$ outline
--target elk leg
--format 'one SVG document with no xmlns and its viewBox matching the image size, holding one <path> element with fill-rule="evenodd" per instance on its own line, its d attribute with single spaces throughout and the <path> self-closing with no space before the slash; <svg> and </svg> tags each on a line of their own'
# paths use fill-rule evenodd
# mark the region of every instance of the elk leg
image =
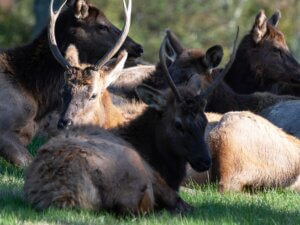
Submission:
<svg viewBox="0 0 300 225">
<path fill-rule="evenodd" d="M 17 134 L 13 131 L 12 130 L 16 119 L 14 118 L 18 118 L 13 112 L 9 112 L 7 111 L 6 113 L 2 112 L 1 114 L 0 125 L 0 156 L 2 157 L 13 164 L 19 166 L 25 166 L 31 161 L 31 157 L 29 153 L 20 140 Z M 16 121 L 20 122 L 19 120 Z"/>
<path fill-rule="evenodd" d="M 0 156 L 2 157 L 13 164 L 19 166 L 24 166 L 28 165 L 31 161 L 31 157 L 28 151 L 22 144 L 16 134 L 12 132 L 7 132 L 1 136 L 0 139 Z"/>
<path fill-rule="evenodd" d="M 181 198 L 175 190 L 171 189 L 163 179 L 157 174 L 155 175 L 154 176 L 153 189 L 155 198 L 155 202 L 159 209 L 160 208 L 165 208 L 169 211 L 173 213 L 185 213 L 190 211 L 194 208 L 183 200 Z"/>
<path fill-rule="evenodd" d="M 237 192 L 241 192 L 243 190 L 243 186 L 245 186 L 238 180 L 240 179 L 236 179 L 230 178 L 232 179 L 225 179 L 227 180 L 221 179 L 218 186 L 219 191 L 223 193 L 226 192 L 232 191 Z"/>
</svg>

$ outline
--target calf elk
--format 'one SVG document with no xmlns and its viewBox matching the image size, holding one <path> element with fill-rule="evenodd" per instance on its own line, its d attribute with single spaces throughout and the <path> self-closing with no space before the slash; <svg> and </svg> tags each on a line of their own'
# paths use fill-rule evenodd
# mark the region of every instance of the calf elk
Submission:
<svg viewBox="0 0 300 225">
<path fill-rule="evenodd" d="M 46 29 L 34 40 L 28 44 L 17 48 L 0 51 L 0 66 L 1 70 L 0 81 L 0 156 L 17 165 L 27 165 L 31 157 L 25 147 L 31 140 L 35 132 L 37 125 L 45 116 L 53 110 L 59 108 L 60 103 L 60 99 L 59 91 L 64 83 L 64 69 L 53 57 L 48 44 L 47 31 Z M 79 48 L 81 62 L 90 63 L 95 63 L 113 45 L 120 34 L 120 31 L 108 21 L 102 12 L 86 0 L 65 0 L 63 5 L 66 5 L 65 9 L 58 18 L 56 31 L 60 49 L 64 52 L 71 42 Z M 122 48 L 127 49 L 131 57 L 139 56 L 142 52 L 142 47 L 127 37 Z"/>
<path fill-rule="evenodd" d="M 204 112 L 206 98 L 220 81 L 220 77 L 208 89 L 199 95 L 196 95 L 188 89 L 183 87 L 177 89 L 169 74 L 165 61 L 166 43 L 166 37 L 161 45 L 160 58 L 166 79 L 171 88 L 163 93 L 146 85 L 137 86 L 137 92 L 140 97 L 148 106 L 142 114 L 127 124 L 110 132 L 99 129 L 85 131 L 81 129 L 61 135 L 51 140 L 39 150 L 37 157 L 27 171 L 24 189 L 26 199 L 37 208 L 43 209 L 52 205 L 60 207 L 74 207 L 91 208 L 95 210 L 106 209 L 121 212 L 142 212 L 151 210 L 155 207 L 183 212 L 191 207 L 181 199 L 177 193 L 182 180 L 185 175 L 185 168 L 188 161 L 195 171 L 201 172 L 209 169 L 211 162 L 210 154 L 204 139 L 204 133 L 207 122 Z M 235 54 L 236 41 L 233 52 L 228 68 L 232 62 Z"/>
</svg>

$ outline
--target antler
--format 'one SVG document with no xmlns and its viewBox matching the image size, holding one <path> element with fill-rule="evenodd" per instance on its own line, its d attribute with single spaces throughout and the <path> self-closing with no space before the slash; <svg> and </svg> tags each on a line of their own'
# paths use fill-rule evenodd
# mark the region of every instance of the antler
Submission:
<svg viewBox="0 0 300 225">
<path fill-rule="evenodd" d="M 50 13 L 50 22 L 48 28 L 48 39 L 50 47 L 50 49 L 52 53 L 55 58 L 62 66 L 64 68 L 69 71 L 72 67 L 69 63 L 63 56 L 58 48 L 55 36 L 55 27 L 56 21 L 64 5 L 66 4 L 67 0 L 64 1 L 64 2 L 56 12 L 53 11 L 53 4 L 54 0 L 51 0 L 49 11 Z"/>
<path fill-rule="evenodd" d="M 223 79 L 228 72 L 232 65 L 235 59 L 236 55 L 237 42 L 239 34 L 239 27 L 237 27 L 237 31 L 236 36 L 234 42 L 232 53 L 229 61 L 225 68 L 217 77 L 210 86 L 206 89 L 204 93 L 201 94 L 201 97 L 203 97 L 207 98 L 219 84 Z"/>
<path fill-rule="evenodd" d="M 125 41 L 129 32 L 131 21 L 132 2 L 132 0 L 129 0 L 128 4 L 128 8 L 126 5 L 126 0 L 123 0 L 125 16 L 126 19 L 125 24 L 122 31 L 122 34 L 119 39 L 113 47 L 95 64 L 94 69 L 94 70 L 98 70 L 102 68 L 117 52 L 121 47 Z"/>
<path fill-rule="evenodd" d="M 161 45 L 160 49 L 159 56 L 163 71 L 164 76 L 167 82 L 170 86 L 172 90 L 175 95 L 176 99 L 180 102 L 182 101 L 182 98 L 173 81 L 167 67 L 166 62 L 166 49 L 167 37 L 166 35 Z"/>
</svg>

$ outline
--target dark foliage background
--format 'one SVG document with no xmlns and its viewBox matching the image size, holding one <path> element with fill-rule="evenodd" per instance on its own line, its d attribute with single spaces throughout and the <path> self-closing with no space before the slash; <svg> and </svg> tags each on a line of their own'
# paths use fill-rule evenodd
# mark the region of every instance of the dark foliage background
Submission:
<svg viewBox="0 0 300 225">
<path fill-rule="evenodd" d="M 157 58 L 157 54 L 165 29 L 169 28 L 173 30 L 187 47 L 195 47 L 206 49 L 212 45 L 217 44 L 223 45 L 227 54 L 232 42 L 237 25 L 240 25 L 242 35 L 249 31 L 253 23 L 255 16 L 261 8 L 265 10 L 268 17 L 277 9 L 281 10 L 282 14 L 282 18 L 279 25 L 280 29 L 285 33 L 289 46 L 299 60 L 300 56 L 300 1 L 296 0 L 193 0 L 133 0 L 133 20 L 130 35 L 139 42 L 144 45 L 145 50 L 144 59 L 155 62 Z M 33 37 L 33 27 L 35 23 L 33 8 L 34 0 L 15 0 L 14 6 L 8 9 L 1 9 L 0 14 L 0 48 L 6 48 L 15 46 L 28 41 Z M 91 0 L 94 4 L 98 5 L 115 24 L 121 27 L 123 23 L 122 4 L 122 0 Z M 48 0 L 40 0 L 46 4 Z M 0 0 L 0 1 L 11 1 L 9 0 Z"/>
</svg>

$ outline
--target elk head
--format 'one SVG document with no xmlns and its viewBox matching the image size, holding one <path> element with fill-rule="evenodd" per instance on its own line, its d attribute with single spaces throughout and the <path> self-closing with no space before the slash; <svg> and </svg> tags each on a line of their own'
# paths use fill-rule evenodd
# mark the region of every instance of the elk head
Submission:
<svg viewBox="0 0 300 225">
<path fill-rule="evenodd" d="M 211 158 L 204 136 L 207 123 L 207 119 L 204 113 L 207 99 L 217 85 L 220 83 L 227 72 L 235 56 L 236 46 L 236 39 L 230 62 L 226 67 L 210 86 L 205 90 L 198 94 L 195 94 L 189 87 L 181 86 L 178 90 L 172 79 L 166 64 L 168 54 L 166 51 L 168 37 L 165 37 L 160 50 L 160 61 L 167 82 L 171 88 L 172 91 L 168 91 L 164 93 L 145 85 L 141 85 L 137 87 L 137 92 L 140 98 L 150 107 L 158 112 L 160 122 L 156 122 L 156 128 L 155 132 L 156 136 L 155 143 L 163 152 L 171 149 L 173 157 L 179 157 L 189 162 L 194 169 L 200 172 L 203 171 L 208 170 L 211 164 Z"/>
<path fill-rule="evenodd" d="M 165 47 L 166 65 L 168 69 L 175 84 L 182 84 L 186 82 L 195 75 L 205 75 L 200 77 L 202 78 L 211 73 L 211 71 L 219 65 L 222 60 L 223 54 L 223 50 L 220 45 L 216 45 L 208 49 L 205 53 L 199 49 L 187 49 L 180 43 L 178 39 L 171 31 L 167 30 L 165 40 Z"/>
<path fill-rule="evenodd" d="M 62 55 L 57 45 L 54 32 L 55 30 L 56 21 L 61 11 L 62 6 L 54 13 L 52 7 L 50 7 L 50 16 L 51 16 L 48 33 L 50 48 L 55 58 L 65 69 L 65 83 L 62 92 L 62 110 L 58 126 L 59 129 L 64 129 L 73 124 L 82 123 L 83 119 L 87 120 L 87 118 L 94 117 L 97 121 L 101 116 L 105 116 L 101 112 L 101 108 L 104 109 L 100 99 L 107 87 L 118 78 L 118 71 L 122 70 L 127 58 L 127 52 L 121 52 L 115 62 L 110 62 L 110 67 L 104 67 L 119 50 L 125 41 L 129 31 L 131 18 L 132 1 L 130 0 L 127 7 L 125 0 L 124 1 L 124 8 L 126 21 L 121 35 L 113 47 L 94 65 L 88 65 L 80 64 L 78 52 L 74 45 L 69 46 L 67 51 L 66 58 Z"/>
<path fill-rule="evenodd" d="M 268 19 L 262 9 L 257 15 L 250 33 L 246 35 L 240 44 L 237 53 L 237 58 L 233 65 L 233 67 L 229 72 L 228 76 L 226 76 L 226 81 L 238 92 L 247 94 L 256 91 L 270 91 L 273 85 L 278 82 L 295 83 L 293 82 L 300 83 L 300 65 L 290 52 L 285 40 L 284 34 L 277 28 L 281 15 L 279 11 L 276 12 Z"/>
<path fill-rule="evenodd" d="M 80 61 L 83 63 L 90 63 L 95 64 L 99 58 L 101 58 L 107 51 L 113 47 L 121 34 L 121 30 L 114 26 L 106 17 L 102 11 L 90 3 L 89 0 L 65 0 L 63 5 L 66 5 L 65 9 L 60 15 L 57 21 L 56 30 L 55 30 L 60 49 L 64 52 L 68 48 L 69 44 L 73 44 L 77 47 L 80 54 Z M 129 57 L 135 58 L 140 56 L 143 52 L 143 48 L 129 37 L 128 36 L 119 51 L 126 50 L 128 53 Z M 51 0 L 51 8 L 54 0 Z"/>
</svg>

